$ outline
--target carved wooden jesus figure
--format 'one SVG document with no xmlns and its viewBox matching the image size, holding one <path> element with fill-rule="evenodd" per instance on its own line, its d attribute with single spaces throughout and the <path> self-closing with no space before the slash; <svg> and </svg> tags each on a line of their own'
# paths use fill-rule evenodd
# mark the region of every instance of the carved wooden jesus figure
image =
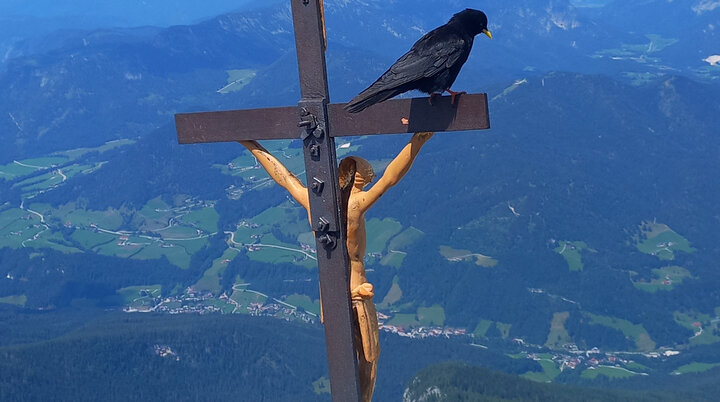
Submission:
<svg viewBox="0 0 720 402">
<path fill-rule="evenodd" d="M 357 321 L 356 348 L 362 396 L 362 401 L 369 402 L 372 398 L 376 377 L 378 358 L 380 353 L 377 316 L 373 300 L 373 285 L 367 282 L 363 259 L 366 251 L 366 228 L 365 213 L 388 189 L 398 183 L 408 171 L 421 148 L 434 133 L 415 133 L 409 142 L 392 161 L 376 184 L 366 191 L 363 189 L 374 179 L 374 173 L 370 163 L 361 158 L 352 156 L 344 158 L 339 165 L 339 178 L 343 199 L 343 213 L 345 220 L 347 243 L 350 266 L 350 290 Z M 251 152 L 268 173 L 272 179 L 288 191 L 295 200 L 306 209 L 312 227 L 308 191 L 301 181 L 255 140 L 239 141 Z"/>
</svg>

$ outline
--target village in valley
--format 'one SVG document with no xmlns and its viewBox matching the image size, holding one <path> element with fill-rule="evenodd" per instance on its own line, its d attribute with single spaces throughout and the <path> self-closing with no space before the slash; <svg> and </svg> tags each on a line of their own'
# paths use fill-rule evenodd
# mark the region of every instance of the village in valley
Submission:
<svg viewBox="0 0 720 402">
<path fill-rule="evenodd" d="M 161 297 L 159 287 L 139 288 L 128 288 L 124 293 L 128 303 L 123 310 L 128 313 L 201 314 L 219 313 L 226 314 L 247 314 L 253 316 L 272 317 L 287 320 L 315 324 L 319 323 L 318 315 L 303 308 L 246 288 L 242 284 L 233 286 L 233 293 L 229 297 L 226 292 L 217 297 L 211 291 L 199 292 L 190 287 L 180 295 Z M 386 323 L 392 317 L 379 312 L 378 317 L 380 330 L 400 336 L 419 339 L 431 337 L 468 337 L 467 329 L 462 328 L 455 328 L 440 326 L 429 326 L 407 327 Z"/>
<path fill-rule="evenodd" d="M 236 284 L 231 295 L 223 293 L 218 297 L 207 291 L 196 291 L 190 286 L 181 295 L 161 297 L 159 287 L 139 288 L 128 288 L 124 294 L 128 303 L 123 310 L 128 313 L 204 314 L 244 314 L 260 317 L 269 317 L 314 325 L 321 325 L 318 315 L 303 308 L 247 288 L 247 284 Z M 600 374 L 611 378 L 649 375 L 650 368 L 634 360 L 638 358 L 649 359 L 666 359 L 679 355 L 681 351 L 665 348 L 647 352 L 603 351 L 596 347 L 584 351 L 573 343 L 566 343 L 558 350 L 551 350 L 544 346 L 531 344 L 519 338 L 505 340 L 511 348 L 518 352 L 506 355 L 516 359 L 528 359 L 538 362 L 543 370 L 539 372 L 527 372 L 524 377 L 541 382 L 551 381 L 565 370 L 580 370 L 583 377 L 594 378 Z M 473 346 L 483 349 L 494 347 L 481 344 L 483 337 L 477 336 L 466 329 L 435 325 L 407 326 L 390 324 L 391 316 L 378 311 L 379 327 L 380 331 L 406 338 L 421 339 L 436 337 L 463 339 Z"/>
<path fill-rule="evenodd" d="M 651 368 L 636 361 L 638 358 L 649 359 L 664 359 L 679 355 L 679 351 L 662 347 L 659 351 L 647 352 L 603 351 L 596 347 L 585 350 L 580 349 L 575 343 L 569 343 L 562 345 L 562 350 L 554 350 L 550 351 L 541 346 L 528 344 L 521 339 L 516 338 L 511 341 L 516 345 L 521 347 L 522 352 L 508 355 L 517 359 L 528 359 L 538 362 L 543 369 L 543 372 L 528 372 L 522 376 L 529 379 L 542 382 L 550 382 L 561 373 L 566 370 L 580 370 L 582 378 L 594 378 L 600 375 L 610 378 L 624 378 L 638 375 L 647 376 Z"/>
</svg>

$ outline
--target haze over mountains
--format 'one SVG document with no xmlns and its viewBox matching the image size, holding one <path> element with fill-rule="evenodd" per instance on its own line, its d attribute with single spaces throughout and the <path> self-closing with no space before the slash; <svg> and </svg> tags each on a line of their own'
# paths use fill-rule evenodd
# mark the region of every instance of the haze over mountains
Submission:
<svg viewBox="0 0 720 402">
<path fill-rule="evenodd" d="M 296 97 L 292 32 L 289 8 L 281 6 L 211 19 L 194 27 L 173 27 L 166 30 L 136 29 L 57 34 L 5 63 L 1 79 L 2 85 L 10 90 L 1 105 L 0 128 L 17 138 L 4 151 L 4 157 L 33 155 L 23 144 L 32 140 L 34 152 L 59 149 L 64 145 L 75 146 L 74 139 L 96 145 L 122 136 L 121 131 L 136 129 L 132 124 L 162 124 L 175 112 L 201 107 L 242 106 L 292 103 Z M 479 90 L 492 83 L 553 70 L 619 74 L 637 81 L 660 75 L 683 74 L 713 80 L 718 76 L 704 59 L 718 52 L 711 48 L 718 35 L 708 22 L 718 9 L 687 17 L 692 29 L 678 29 L 678 37 L 664 36 L 667 30 L 630 25 L 620 13 L 601 14 L 602 25 L 582 14 L 568 2 L 554 2 L 546 8 L 531 0 L 508 6 L 489 4 L 486 11 L 493 15 L 490 28 L 499 33 L 493 41 L 480 41 L 468 65 L 468 73 L 460 75 L 458 86 Z M 407 10 L 394 2 L 368 2 L 364 3 L 328 2 L 328 30 L 332 44 L 328 54 L 332 95 L 335 101 L 346 100 L 379 74 L 421 34 L 447 20 L 462 5 L 428 1 Z M 215 93 L 226 84 L 228 69 L 257 69 L 257 77 L 240 93 L 226 95 Z M 128 117 L 137 114 L 140 105 L 154 110 L 131 119 L 143 121 L 128 122 Z M 71 128 L 82 133 L 78 136 L 62 135 Z M 678 6 L 661 4 L 652 10 Z M 348 74 L 349 65 L 356 65 L 356 72 Z M 147 125 L 137 128 L 141 132 L 152 127 Z M 692 56 L 680 53 L 692 48 Z M 98 101 L 115 97 L 112 103 Z"/>
<path fill-rule="evenodd" d="M 5 0 L 0 6 L 0 13 L 9 20 L 13 20 L 26 17 L 56 21 L 65 28 L 82 28 L 68 24 L 79 21 L 98 26 L 140 26 L 144 25 L 165 26 L 195 23 L 222 13 L 244 9 L 249 1 L 245 0 L 228 1 L 224 0 L 213 0 L 205 2 L 201 5 L 187 0 L 181 0 L 172 2 L 161 0 L 148 1 L 132 0 L 121 2 L 116 2 L 105 0 L 96 1 L 82 0 L 71 1 L 63 0 L 56 1 L 44 0 L 36 0 L 31 2 L 20 0 Z M 272 1 L 265 1 L 265 4 L 277 3 Z"/>
<path fill-rule="evenodd" d="M 494 39 L 480 38 L 454 89 L 489 93 L 492 130 L 481 133 L 438 134 L 427 144 L 407 177 L 370 211 L 368 269 L 387 328 L 451 327 L 473 335 L 463 347 L 488 347 L 497 354 L 476 356 L 473 361 L 538 380 L 624 386 L 619 373 L 630 372 L 636 387 L 656 387 L 673 372 L 709 371 L 718 364 L 720 301 L 717 242 L 720 152 L 720 67 L 704 60 L 719 53 L 720 7 L 708 0 L 611 2 L 601 7 L 578 7 L 594 2 L 526 1 L 485 3 Z M 171 117 L 177 112 L 293 105 L 299 96 L 290 11 L 285 2 L 213 17 L 191 25 L 63 31 L 9 42 L 0 69 L 0 140 L 0 303 L 19 306 L 18 314 L 41 309 L 60 312 L 91 307 L 161 311 L 165 308 L 234 312 L 257 303 L 271 305 L 274 298 L 299 307 L 299 319 L 312 320 L 318 298 L 311 237 L 301 208 L 289 202 L 238 144 L 178 146 Z M 343 102 L 367 86 L 419 37 L 471 3 L 460 1 L 327 1 L 328 65 L 332 102 Z M 407 135 L 382 138 L 351 138 L 339 151 L 369 158 L 379 171 L 407 140 Z M 298 141 L 269 144 L 298 175 L 303 171 Z M 395 401 L 413 373 L 407 367 L 398 383 L 381 385 Z M 191 300 L 187 288 L 211 294 L 200 302 Z M 595 366 L 591 361 L 593 347 L 599 350 Z M 185 17 L 164 13 L 173 22 Z"/>
</svg>

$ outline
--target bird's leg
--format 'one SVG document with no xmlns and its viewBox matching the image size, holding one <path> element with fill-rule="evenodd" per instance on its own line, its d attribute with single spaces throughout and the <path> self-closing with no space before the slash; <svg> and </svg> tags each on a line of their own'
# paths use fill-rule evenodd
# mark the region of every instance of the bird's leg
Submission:
<svg viewBox="0 0 720 402">
<path fill-rule="evenodd" d="M 465 94 L 467 93 L 464 91 L 457 92 L 453 91 L 449 88 L 445 90 L 451 95 L 451 104 L 454 105 L 456 96 L 457 96 Z"/>
<path fill-rule="evenodd" d="M 433 104 L 433 101 L 434 97 L 442 95 L 440 94 L 442 93 L 438 93 L 432 92 L 434 93 L 430 93 L 429 99 L 429 103 L 432 107 Z"/>
</svg>

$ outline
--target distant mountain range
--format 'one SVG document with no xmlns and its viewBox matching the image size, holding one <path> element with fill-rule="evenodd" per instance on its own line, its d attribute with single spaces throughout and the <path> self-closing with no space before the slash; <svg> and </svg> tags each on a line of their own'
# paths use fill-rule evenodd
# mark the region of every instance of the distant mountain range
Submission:
<svg viewBox="0 0 720 402">
<path fill-rule="evenodd" d="M 30 17 L 55 20 L 59 22 L 65 21 L 63 28 L 79 28 L 69 24 L 74 18 L 83 21 L 91 27 L 110 26 L 164 26 L 197 23 L 202 19 L 213 17 L 219 14 L 246 8 L 249 1 L 245 0 L 217 0 L 201 5 L 195 2 L 184 0 L 177 1 L 157 0 L 150 2 L 139 0 L 130 0 L 121 2 L 78 0 L 73 1 L 67 0 L 38 0 L 31 2 L 20 0 L 5 0 L 0 5 L 0 14 L 9 20 L 18 17 Z M 266 5 L 273 2 L 267 0 Z"/>
<path fill-rule="evenodd" d="M 169 120 L 173 113 L 200 108 L 243 107 L 293 103 L 297 97 L 290 12 L 286 4 L 235 14 L 224 15 L 192 27 L 180 26 L 162 30 L 145 28 L 56 33 L 44 40 L 20 44 L 0 72 L 0 85 L 9 90 L 0 103 L 0 127 L 6 138 L 12 139 L 0 155 L 1 160 L 22 156 L 30 156 L 83 144 L 97 145 L 111 139 L 140 136 Z M 556 70 L 620 75 L 638 82 L 669 74 L 683 74 L 705 79 L 717 79 L 717 70 L 702 60 L 715 52 L 709 44 L 717 43 L 716 32 L 706 26 L 720 11 L 717 7 L 697 15 L 689 9 L 685 23 L 671 25 L 696 28 L 671 30 L 633 24 L 622 17 L 626 12 L 612 12 L 621 5 L 607 6 L 599 16 L 561 0 L 546 4 L 528 1 L 508 5 L 491 3 L 486 7 L 496 39 L 477 41 L 476 48 L 457 85 L 476 91 L 486 89 L 491 83 Z M 408 8 L 397 2 L 328 2 L 329 68 L 333 100 L 343 101 L 359 91 L 423 33 L 444 22 L 463 5 L 458 2 L 425 1 Z M 227 84 L 227 70 L 254 69 L 258 74 L 245 90 L 230 95 L 215 92 Z M 671 15 L 677 5 L 661 2 L 652 11 Z M 354 66 L 354 73 L 348 74 L 348 66 Z"/>
<path fill-rule="evenodd" d="M 422 327 L 462 328 L 476 347 L 513 355 L 514 372 L 538 381 L 591 382 L 598 377 L 590 358 L 611 359 L 641 382 L 647 373 L 653 382 L 678 370 L 711 370 L 720 358 L 711 352 L 720 341 L 720 277 L 717 272 L 720 185 L 714 174 L 720 166 L 720 99 L 720 68 L 702 60 L 720 52 L 716 47 L 720 8 L 710 1 L 610 3 L 602 7 L 575 7 L 571 1 L 489 2 L 485 7 L 495 39 L 479 38 L 455 88 L 489 93 L 491 131 L 436 135 L 424 148 L 407 177 L 368 213 L 369 247 L 366 261 L 387 332 Z M 34 310 L 61 310 L 79 305 L 152 311 L 170 295 L 180 311 L 190 289 L 211 294 L 207 308 L 236 313 L 275 299 L 313 314 L 318 310 L 313 238 L 304 215 L 237 144 L 178 146 L 172 119 L 177 112 L 292 105 L 299 97 L 290 10 L 285 3 L 215 17 L 194 25 L 53 32 L 50 36 L 14 43 L 0 69 L 0 140 L 0 302 Z M 461 1 L 326 1 L 331 99 L 340 103 L 363 89 L 419 37 L 469 4 Z M 407 136 L 338 140 L 340 156 L 350 152 L 370 159 L 379 172 L 407 140 Z M 298 141 L 266 144 L 302 178 L 304 170 Z M 487 363 L 506 370 L 508 363 L 494 358 Z M 615 378 L 605 370 L 596 383 Z"/>
</svg>

